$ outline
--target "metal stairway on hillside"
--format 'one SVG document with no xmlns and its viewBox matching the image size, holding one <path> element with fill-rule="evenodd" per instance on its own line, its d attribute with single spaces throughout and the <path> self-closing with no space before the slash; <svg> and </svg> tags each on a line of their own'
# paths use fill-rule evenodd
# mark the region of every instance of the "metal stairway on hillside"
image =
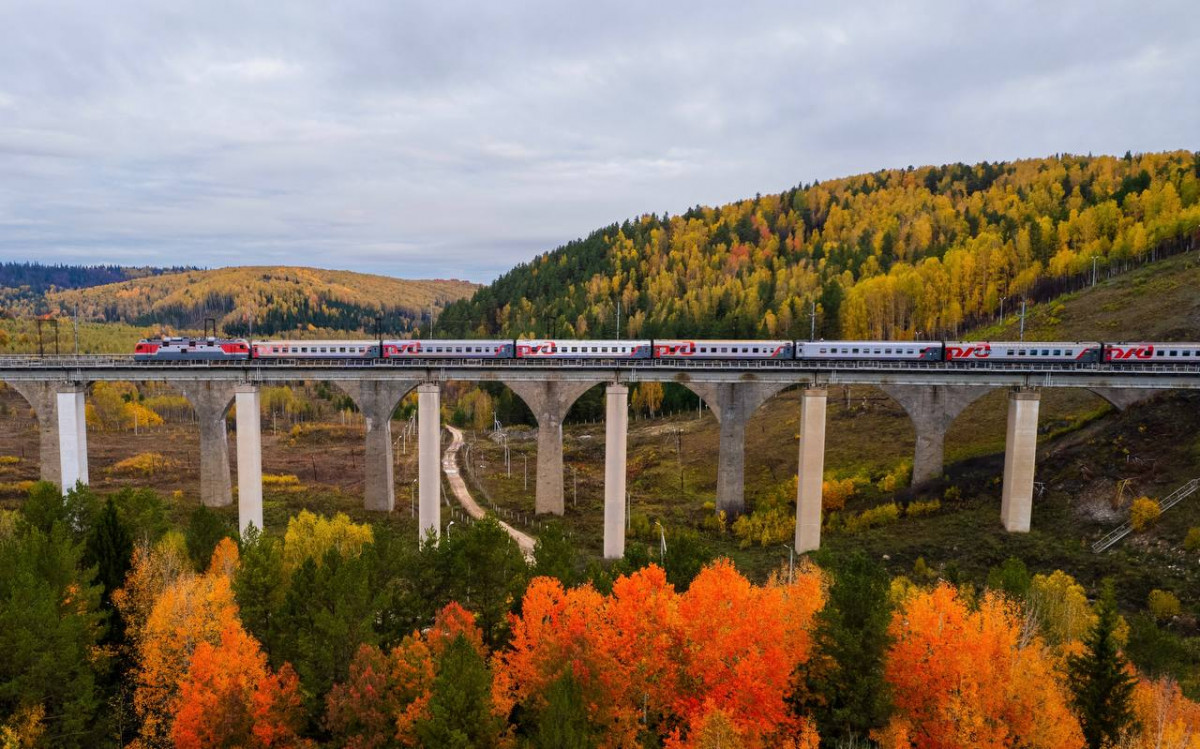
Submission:
<svg viewBox="0 0 1200 749">
<path fill-rule="evenodd" d="M 1101 553 L 1109 549 L 1133 531 L 1132 523 L 1128 521 L 1107 534 L 1092 545 L 1092 552 Z M 1160 502 L 1161 511 L 1165 512 L 1195 492 L 1200 488 L 1200 478 L 1195 478 L 1181 486 Z"/>
</svg>

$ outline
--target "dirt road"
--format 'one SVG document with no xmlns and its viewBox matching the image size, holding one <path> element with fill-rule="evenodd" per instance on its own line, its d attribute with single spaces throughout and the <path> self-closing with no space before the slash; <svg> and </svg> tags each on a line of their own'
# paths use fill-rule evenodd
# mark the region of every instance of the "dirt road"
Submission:
<svg viewBox="0 0 1200 749">
<path fill-rule="evenodd" d="M 464 510 L 475 519 L 482 519 L 486 513 L 472 498 L 460 473 L 458 466 L 458 455 L 464 443 L 462 431 L 447 424 L 446 428 L 452 436 L 452 440 L 442 456 L 442 470 L 446 475 L 452 491 Z M 534 538 L 501 521 L 500 524 L 516 542 L 529 562 L 532 563 L 535 544 Z"/>
</svg>

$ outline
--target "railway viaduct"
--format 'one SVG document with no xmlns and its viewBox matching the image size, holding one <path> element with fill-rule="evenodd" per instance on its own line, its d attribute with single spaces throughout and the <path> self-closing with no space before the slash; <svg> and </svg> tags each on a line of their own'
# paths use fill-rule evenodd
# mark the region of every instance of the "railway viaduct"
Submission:
<svg viewBox="0 0 1200 749">
<path fill-rule="evenodd" d="M 235 403 L 239 526 L 262 525 L 260 385 L 299 381 L 328 381 L 351 396 L 365 417 L 365 508 L 388 512 L 395 506 L 390 418 L 402 398 L 414 389 L 418 392 L 419 532 L 440 530 L 440 388 L 443 381 L 502 381 L 527 403 L 538 422 L 536 512 L 563 514 L 562 423 L 572 404 L 589 388 L 606 383 L 604 557 L 617 558 L 624 554 L 626 445 L 629 384 L 646 381 L 677 382 L 693 391 L 708 404 L 721 425 L 716 506 L 733 514 L 743 510 L 744 438 L 747 421 L 768 400 L 788 387 L 802 387 L 795 548 L 800 552 L 819 549 L 827 392 L 830 386 L 874 384 L 903 406 L 916 428 L 913 482 L 919 483 L 942 474 L 945 434 L 951 423 L 972 401 L 997 388 L 1009 390 L 1000 520 L 1008 532 L 1028 532 L 1032 515 L 1039 401 L 1043 388 L 1088 388 L 1121 409 L 1160 390 L 1200 388 L 1200 364 L 1124 365 L 885 363 L 849 362 L 815 366 L 809 362 L 666 362 L 657 360 L 576 362 L 558 360 L 444 361 L 433 366 L 408 362 L 137 362 L 122 356 L 0 358 L 0 379 L 27 398 L 39 421 L 42 478 L 66 486 L 89 481 L 84 399 L 87 386 L 93 381 L 163 381 L 177 387 L 193 405 L 200 428 L 202 502 L 224 507 L 233 501 L 225 417 Z"/>
</svg>

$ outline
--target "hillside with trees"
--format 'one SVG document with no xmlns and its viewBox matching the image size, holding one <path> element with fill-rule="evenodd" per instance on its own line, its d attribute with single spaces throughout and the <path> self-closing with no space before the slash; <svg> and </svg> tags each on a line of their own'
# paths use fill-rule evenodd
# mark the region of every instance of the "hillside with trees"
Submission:
<svg viewBox="0 0 1200 749">
<path fill-rule="evenodd" d="M 73 315 L 78 305 L 80 319 L 173 329 L 202 329 L 206 317 L 215 319 L 220 330 L 229 335 L 268 334 L 299 330 L 373 331 L 375 317 L 382 315 L 385 332 L 396 335 L 414 334 L 422 327 L 427 334 L 431 312 L 468 295 L 478 287 L 470 282 L 455 280 L 407 280 L 352 272 L 293 267 L 234 267 L 146 277 L 84 289 L 57 291 L 45 295 L 50 314 Z"/>
<path fill-rule="evenodd" d="M 0 310 L 10 315 L 45 314 L 45 294 L 56 290 L 84 288 L 119 282 L 148 276 L 177 273 L 196 269 L 188 267 L 161 268 L 155 267 L 136 267 L 109 265 L 79 266 L 56 264 L 50 265 L 34 262 L 0 262 Z"/>
<path fill-rule="evenodd" d="M 969 326 L 997 315 L 1003 300 L 1026 296 L 1044 299 L 1070 288 L 1093 271 L 1103 275 L 1195 245 L 1200 233 L 1200 153 L 1180 151 L 1111 157 L 1066 155 L 1022 161 L 893 169 L 807 185 L 714 208 L 698 206 L 678 216 L 647 215 L 604 228 L 517 267 L 475 295 L 446 309 L 438 328 L 458 334 L 544 335 L 594 337 L 615 335 L 618 302 L 622 335 L 647 337 L 675 335 L 808 337 L 814 310 L 818 337 L 903 339 L 958 335 Z"/>
</svg>

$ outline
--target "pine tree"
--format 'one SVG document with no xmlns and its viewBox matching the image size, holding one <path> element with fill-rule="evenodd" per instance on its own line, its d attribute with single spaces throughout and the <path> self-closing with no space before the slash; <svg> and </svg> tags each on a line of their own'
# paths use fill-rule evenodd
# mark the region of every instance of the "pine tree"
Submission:
<svg viewBox="0 0 1200 749">
<path fill-rule="evenodd" d="M 428 707 L 429 717 L 416 725 L 416 732 L 423 746 L 451 749 L 486 749 L 497 746 L 500 729 L 499 721 L 492 713 L 492 681 L 486 660 L 461 633 L 447 648 L 440 660 Z"/>
<path fill-rule="evenodd" d="M 546 692 L 546 706 L 539 715 L 533 745 L 537 749 L 591 749 L 595 744 L 588 718 L 582 689 L 572 670 L 568 669 L 563 675 L 550 684 Z"/>
<path fill-rule="evenodd" d="M 232 530 L 222 517 L 202 504 L 190 515 L 185 535 L 187 550 L 197 570 L 202 570 L 206 568 L 218 543 L 224 538 L 233 536 Z"/>
<path fill-rule="evenodd" d="M 816 614 L 813 638 L 816 653 L 807 671 L 807 699 L 802 699 L 817 722 L 820 735 L 828 738 L 865 737 L 871 729 L 883 727 L 891 712 L 891 697 L 884 676 L 885 655 L 890 643 L 888 628 L 891 618 L 888 574 L 879 564 L 858 551 L 833 568 L 829 597 L 823 609 Z"/>
<path fill-rule="evenodd" d="M 267 536 L 252 526 L 244 536 L 241 552 L 241 562 L 233 584 L 233 589 L 239 608 L 240 619 L 247 630 L 261 642 L 268 657 L 275 656 L 277 628 L 274 623 L 274 614 L 282 608 L 286 589 L 283 567 L 283 556 L 280 542 L 275 538 Z"/>
<path fill-rule="evenodd" d="M 1133 726 L 1135 719 L 1132 698 L 1137 679 L 1129 673 L 1127 661 L 1119 649 L 1116 636 L 1119 620 L 1116 607 L 1115 594 L 1111 580 L 1105 580 L 1097 611 L 1098 619 L 1092 631 L 1084 640 L 1085 650 L 1082 654 L 1071 656 L 1068 661 L 1071 688 L 1074 692 L 1074 702 L 1089 749 L 1101 749 L 1113 745 L 1125 730 Z"/>
<path fill-rule="evenodd" d="M 566 587 L 572 587 L 580 581 L 579 556 L 576 548 L 558 523 L 549 523 L 538 536 L 534 553 L 535 565 L 532 571 L 532 577 L 543 576 L 555 577 Z"/>
<path fill-rule="evenodd" d="M 89 564 L 97 567 L 96 581 L 103 586 L 103 600 L 107 605 L 113 591 L 121 587 L 132 563 L 133 543 L 130 535 L 120 518 L 112 498 L 108 498 L 87 540 L 85 561 Z"/>
</svg>

